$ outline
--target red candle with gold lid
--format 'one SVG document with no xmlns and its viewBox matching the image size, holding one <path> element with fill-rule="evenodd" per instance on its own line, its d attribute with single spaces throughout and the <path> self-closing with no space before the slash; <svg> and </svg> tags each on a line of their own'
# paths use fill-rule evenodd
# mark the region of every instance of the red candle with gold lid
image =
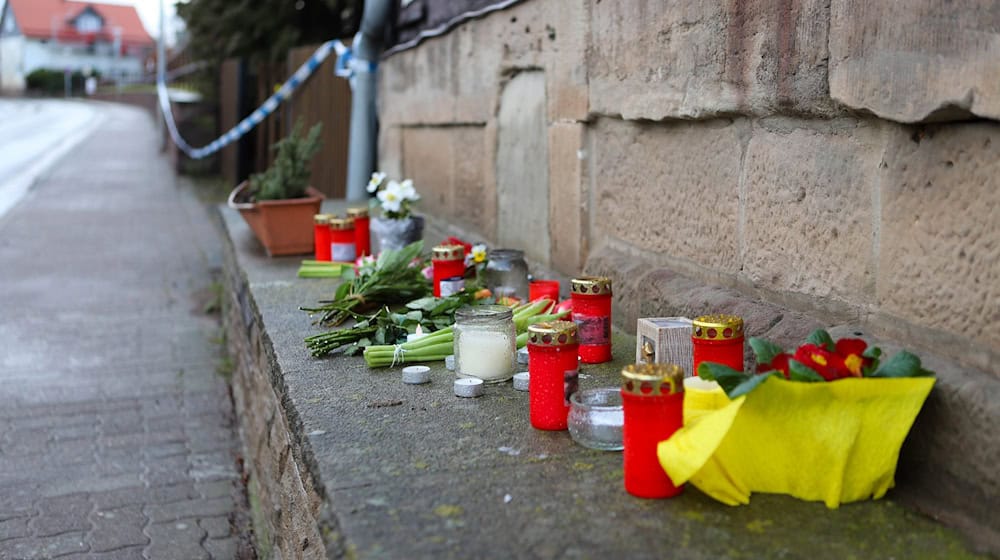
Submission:
<svg viewBox="0 0 1000 560">
<path fill-rule="evenodd" d="M 356 258 L 355 231 L 353 218 L 348 218 L 332 217 L 329 223 L 331 260 L 339 262 L 354 262 Z"/>
<path fill-rule="evenodd" d="M 744 324 L 742 318 L 738 316 L 725 314 L 714 314 L 698 317 L 692 321 L 693 372 L 695 376 L 701 362 L 712 362 L 722 364 L 738 371 L 744 371 Z"/>
<path fill-rule="evenodd" d="M 452 295 L 464 289 L 464 275 L 465 271 L 464 256 L 464 247 L 460 245 L 442 244 L 432 249 L 433 295 L 437 297 L 444 297 Z"/>
<path fill-rule="evenodd" d="M 352 207 L 347 209 L 346 214 L 348 218 L 353 218 L 354 222 L 355 247 L 356 257 L 371 255 L 370 242 L 370 220 L 369 209 L 366 207 Z"/>
<path fill-rule="evenodd" d="M 572 312 L 572 321 L 577 324 L 579 331 L 579 356 L 583 363 L 593 364 L 611 361 L 611 320 L 612 282 L 610 278 L 602 277 L 585 276 L 572 279 L 571 284 Z"/>
<path fill-rule="evenodd" d="M 660 442 L 667 439 L 683 426 L 684 369 L 674 364 L 630 364 L 622 370 L 623 428 L 623 465 L 625 490 L 633 495 L 645 498 L 662 498 L 674 496 L 680 493 L 683 487 L 674 485 L 660 464 L 657 454 L 657 447 Z"/>
<path fill-rule="evenodd" d="M 330 248 L 330 238 L 329 219 L 332 217 L 328 214 L 316 214 L 314 217 L 314 258 L 318 261 L 331 261 Z"/>
<path fill-rule="evenodd" d="M 566 430 L 568 426 L 568 416 L 570 409 L 570 397 L 578 389 L 578 329 L 575 323 L 568 321 L 551 321 L 528 326 L 529 378 L 529 413 L 531 425 L 537 429 L 548 430 Z"/>
</svg>

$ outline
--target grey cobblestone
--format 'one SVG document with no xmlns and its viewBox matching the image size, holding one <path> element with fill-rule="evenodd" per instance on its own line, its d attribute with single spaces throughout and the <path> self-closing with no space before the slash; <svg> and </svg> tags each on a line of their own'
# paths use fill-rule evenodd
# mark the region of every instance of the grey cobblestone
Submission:
<svg viewBox="0 0 1000 560">
<path fill-rule="evenodd" d="M 138 505 L 112 510 L 102 510 L 93 512 L 90 516 L 90 520 L 94 528 L 88 535 L 88 541 L 92 552 L 106 552 L 130 546 L 147 545 L 149 540 L 142 531 L 147 521 Z"/>
<path fill-rule="evenodd" d="M 209 539 L 204 542 L 204 547 L 213 560 L 230 560 L 236 558 L 237 550 L 236 540 L 233 538 L 225 538 L 221 539 Z"/>
<path fill-rule="evenodd" d="M 32 194 L 0 218 L 0 239 L 18 240 L 0 247 L 0 385 L 0 560 L 43 558 L 186 560 L 210 557 L 202 543 L 209 533 L 220 539 L 244 538 L 218 521 L 241 518 L 235 457 L 238 445 L 227 384 L 215 371 L 220 350 L 209 340 L 219 327 L 217 319 L 201 315 L 193 293 L 210 285 L 221 247 L 209 215 L 186 187 L 180 188 L 167 160 L 159 155 L 154 126 L 145 112 L 107 104 L 99 109 L 106 119 L 93 135 L 36 182 Z M 45 228 L 40 236 L 39 224 L 72 222 L 73 228 Z M 228 554 L 230 544 L 212 541 L 216 556 Z M 225 493 L 203 483 L 218 480 L 229 486 Z M 115 161 L 142 162 L 124 169 Z"/>
<path fill-rule="evenodd" d="M 193 521 L 178 521 L 174 522 L 154 524 L 146 528 L 146 533 L 150 539 L 150 543 L 145 550 L 146 556 L 151 559 L 164 560 L 200 560 L 209 558 L 209 554 L 200 544 L 207 534 Z"/>
<path fill-rule="evenodd" d="M 209 517 L 198 520 L 198 524 L 207 532 L 209 538 L 221 538 L 230 536 L 232 533 L 232 526 L 229 517 Z"/>
</svg>

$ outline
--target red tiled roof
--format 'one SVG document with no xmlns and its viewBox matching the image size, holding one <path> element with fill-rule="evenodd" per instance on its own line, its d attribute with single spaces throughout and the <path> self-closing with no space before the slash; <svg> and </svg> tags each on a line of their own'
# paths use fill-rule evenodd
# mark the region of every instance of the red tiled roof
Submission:
<svg viewBox="0 0 1000 560">
<path fill-rule="evenodd" d="M 36 38 L 50 38 L 55 34 L 59 40 L 86 40 L 96 38 L 109 41 L 113 40 L 113 29 L 119 26 L 122 30 L 122 45 L 153 45 L 153 40 L 143 25 L 134 6 L 60 0 L 8 0 L 7 3 L 21 32 L 26 36 Z M 101 32 L 90 34 L 79 34 L 71 21 L 89 6 L 104 19 L 104 27 Z"/>
</svg>

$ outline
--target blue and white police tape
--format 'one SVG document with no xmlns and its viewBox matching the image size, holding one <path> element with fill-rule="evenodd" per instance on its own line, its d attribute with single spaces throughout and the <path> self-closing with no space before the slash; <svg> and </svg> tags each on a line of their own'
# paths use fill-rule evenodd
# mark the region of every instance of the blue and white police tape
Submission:
<svg viewBox="0 0 1000 560">
<path fill-rule="evenodd" d="M 179 135 L 172 113 L 165 80 L 162 75 L 158 76 L 157 85 L 159 101 L 170 135 L 175 144 L 186 154 L 193 159 L 200 159 L 212 154 L 247 134 L 267 117 L 303 83 L 307 80 L 332 52 L 336 52 L 338 58 L 335 71 L 338 76 L 350 78 L 354 72 L 360 71 L 375 72 L 376 64 L 358 60 L 351 55 L 351 50 L 338 40 L 331 40 L 321 45 L 306 62 L 301 65 L 283 85 L 256 110 L 231 129 L 209 144 L 200 148 L 193 148 Z"/>
</svg>

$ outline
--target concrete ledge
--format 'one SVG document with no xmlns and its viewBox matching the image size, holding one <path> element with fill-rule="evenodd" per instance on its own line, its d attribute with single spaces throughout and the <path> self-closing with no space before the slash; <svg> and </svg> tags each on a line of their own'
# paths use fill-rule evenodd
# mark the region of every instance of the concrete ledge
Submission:
<svg viewBox="0 0 1000 560">
<path fill-rule="evenodd" d="M 297 307 L 331 295 L 333 281 L 295 279 L 298 258 L 267 259 L 236 212 L 220 209 L 226 235 L 227 331 L 236 366 L 234 390 L 253 493 L 255 525 L 262 558 L 463 558 L 558 557 L 701 558 L 777 556 L 951 558 L 974 556 L 957 534 L 889 499 L 845 506 L 837 510 L 780 496 L 755 495 L 748 507 L 729 508 L 690 488 L 673 500 L 648 501 L 633 498 L 622 490 L 621 454 L 592 451 L 575 445 L 566 433 L 533 430 L 527 422 L 527 394 L 514 391 L 509 384 L 488 388 L 484 398 L 461 400 L 451 394 L 452 375 L 439 365 L 433 368 L 431 385 L 410 386 L 400 383 L 398 370 L 369 370 L 360 358 L 311 359 L 301 340 L 317 330 Z M 634 339 L 617 333 L 614 363 L 582 369 L 582 387 L 616 385 L 620 366 L 633 360 Z M 807 318 L 736 301 L 752 324 L 768 324 L 769 333 L 794 335 L 811 324 Z M 691 306 L 718 302 L 719 293 L 660 271 L 658 278 L 689 287 Z M 628 307 L 631 291 L 619 291 L 617 317 L 630 321 L 639 308 Z M 618 270 L 623 290 L 629 284 Z M 661 313 L 670 306 L 649 307 Z"/>
</svg>

